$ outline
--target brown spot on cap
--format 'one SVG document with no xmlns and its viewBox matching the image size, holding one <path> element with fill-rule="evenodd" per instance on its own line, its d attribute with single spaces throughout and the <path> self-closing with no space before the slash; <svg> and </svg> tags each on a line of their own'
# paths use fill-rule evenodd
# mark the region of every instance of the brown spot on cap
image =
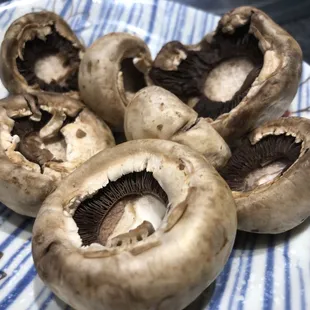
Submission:
<svg viewBox="0 0 310 310">
<path fill-rule="evenodd" d="M 160 132 L 162 130 L 163 126 L 162 124 L 158 125 L 157 124 L 157 128 Z"/>
<path fill-rule="evenodd" d="M 92 69 L 92 63 L 90 60 L 87 64 L 87 69 L 88 73 L 91 73 Z"/>
<path fill-rule="evenodd" d="M 86 136 L 86 134 L 83 130 L 79 129 L 76 131 L 76 137 L 78 138 L 82 138 Z"/>
</svg>

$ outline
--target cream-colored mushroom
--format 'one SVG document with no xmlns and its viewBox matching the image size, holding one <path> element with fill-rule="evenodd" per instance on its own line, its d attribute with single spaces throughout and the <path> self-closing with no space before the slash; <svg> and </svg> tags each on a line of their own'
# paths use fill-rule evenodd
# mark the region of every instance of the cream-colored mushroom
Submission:
<svg viewBox="0 0 310 310">
<path fill-rule="evenodd" d="M 40 277 L 57 296 L 77 310 L 143 310 L 147 309 L 176 310 L 184 309 L 191 302 L 215 279 L 226 263 L 234 242 L 236 230 L 236 210 L 230 190 L 225 182 L 203 156 L 187 147 L 174 142 L 162 140 L 137 140 L 124 143 L 97 154 L 69 175 L 53 193 L 46 199 L 36 219 L 33 230 L 32 251 L 35 265 Z"/>
<path fill-rule="evenodd" d="M 28 13 L 15 20 L 9 27 L 5 34 L 1 47 L 0 75 L 3 84 L 8 89 L 10 93 L 15 94 L 31 93 L 39 91 L 52 91 L 60 93 L 65 93 L 74 97 L 78 97 L 78 83 L 77 78 L 80 61 L 83 55 L 85 49 L 66 21 L 58 15 L 52 12 L 46 11 Z"/>
<path fill-rule="evenodd" d="M 145 42 L 136 36 L 125 33 L 110 33 L 96 40 L 87 50 L 81 63 L 79 77 L 79 83 L 80 93 L 83 100 L 95 113 L 103 119 L 114 129 L 120 129 L 123 127 L 124 111 L 134 94 L 146 85 L 145 77 L 151 65 L 151 57 L 150 52 Z"/>
<path fill-rule="evenodd" d="M 288 108 L 297 91 L 301 74 L 302 62 L 302 51 L 295 39 L 263 12 L 253 7 L 244 6 L 230 11 L 221 18 L 215 31 L 207 35 L 197 45 L 184 45 L 176 41 L 167 43 L 161 50 L 156 57 L 149 75 L 154 84 L 163 87 L 172 92 L 196 111 L 202 117 L 208 117 L 213 119 L 212 125 L 229 144 L 233 144 L 245 134 L 267 121 L 279 118 Z"/>
<path fill-rule="evenodd" d="M 110 129 L 79 101 L 70 97 L 54 94 L 44 93 L 44 95 L 16 95 L 0 100 L 0 201 L 16 212 L 25 215 L 35 217 L 44 199 L 54 189 L 61 179 L 70 173 L 78 166 L 98 152 L 115 145 L 114 139 Z"/>
<path fill-rule="evenodd" d="M 137 93 L 126 109 L 124 126 L 126 137 L 128 140 L 149 138 L 171 140 L 189 146 L 193 149 L 201 153 L 217 168 L 219 168 L 226 164 L 231 154 L 230 150 L 224 140 L 215 130 L 207 119 L 199 118 L 197 113 L 192 109 L 186 105 L 174 95 L 161 87 L 151 86 L 143 89 Z"/>
<path fill-rule="evenodd" d="M 310 185 L 308 181 L 310 170 L 309 150 L 310 146 L 310 119 L 291 117 L 269 122 L 253 131 L 245 140 L 243 144 L 234 151 L 230 160 L 221 173 L 231 188 L 237 205 L 238 221 L 238 229 L 258 233 L 282 233 L 295 227 L 309 217 L 310 213 L 309 205 L 310 193 Z"/>
</svg>

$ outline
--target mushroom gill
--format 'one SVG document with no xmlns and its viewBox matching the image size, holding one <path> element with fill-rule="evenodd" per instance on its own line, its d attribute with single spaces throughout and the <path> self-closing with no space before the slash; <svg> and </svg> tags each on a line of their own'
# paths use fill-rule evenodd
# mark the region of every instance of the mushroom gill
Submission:
<svg viewBox="0 0 310 310">
<path fill-rule="evenodd" d="M 232 190 L 237 205 L 238 223 L 238 229 L 258 233 L 280 233 L 291 229 L 298 225 L 310 215 L 309 207 L 310 187 L 307 181 L 310 170 L 309 163 L 309 145 L 310 122 L 307 118 L 287 117 L 268 122 L 256 129 L 245 138 L 242 144 L 233 151 L 232 156 L 225 167 L 220 172 Z"/>
<path fill-rule="evenodd" d="M 8 90 L 12 93 L 34 92 L 38 90 L 61 93 L 67 93 L 76 95 L 78 90 L 78 74 L 81 58 L 84 52 L 84 48 L 67 23 L 58 15 L 54 13 L 45 11 L 26 14 L 14 21 L 8 29 L 4 37 L 1 47 L 1 63 L 0 67 L 1 79 Z"/>
<path fill-rule="evenodd" d="M 150 77 L 154 83 L 170 91 L 183 100 L 189 103 L 193 98 L 197 98 L 193 108 L 202 117 L 207 117 L 215 119 L 222 114 L 228 113 L 240 103 L 247 94 L 253 82 L 258 76 L 263 65 L 263 53 L 260 51 L 257 38 L 252 34 L 249 33 L 249 23 L 239 28 L 232 34 L 224 33 L 218 30 L 212 39 L 210 45 L 205 42 L 201 43 L 201 48 L 192 50 L 190 46 L 187 47 L 178 42 L 172 42 L 167 44 L 159 53 L 171 53 L 182 52 L 183 56 L 178 66 L 173 70 L 161 69 L 161 56 L 154 60 L 154 65 L 150 71 Z"/>
<path fill-rule="evenodd" d="M 232 248 L 236 232 L 236 211 L 231 193 L 225 182 L 211 165 L 198 153 L 183 145 L 169 141 L 152 139 L 128 141 L 99 153 L 86 162 L 69 175 L 44 202 L 34 223 L 32 250 L 35 265 L 40 277 L 52 290 L 57 296 L 74 308 L 91 310 L 100 309 L 134 310 L 153 309 L 157 308 L 162 310 L 183 309 L 195 299 L 204 289 L 210 285 L 222 269 Z"/>
<path fill-rule="evenodd" d="M 234 146 L 240 138 L 250 131 L 268 121 L 281 117 L 288 108 L 297 91 L 301 74 L 302 54 L 300 46 L 290 35 L 263 12 L 253 7 L 244 6 L 235 9 L 227 13 L 221 18 L 215 31 L 207 35 L 197 45 L 185 45 L 175 40 L 164 45 L 156 57 L 149 73 L 150 80 L 156 85 L 166 88 L 195 110 L 202 117 L 210 118 L 214 127 L 230 146 Z"/>
<path fill-rule="evenodd" d="M 296 144 L 295 137 L 283 134 L 281 135 L 269 135 L 261 139 L 260 141 L 253 145 L 247 140 L 234 152 L 232 157 L 222 173 L 223 176 L 232 190 L 245 192 L 250 191 L 259 186 L 273 181 L 277 177 L 282 175 L 299 157 L 301 150 L 301 142 L 297 143 Z"/>
<path fill-rule="evenodd" d="M 71 172 L 77 167 L 101 150 L 116 145 L 111 130 L 79 101 L 67 96 L 44 92 L 36 95 L 29 94 L 10 96 L 0 101 L 0 118 L 1 122 L 0 131 L 0 200 L 8 207 L 19 213 L 31 216 L 35 216 L 43 200 L 55 187 L 60 180 Z"/>
<path fill-rule="evenodd" d="M 79 206 L 75 212 L 73 218 L 77 224 L 83 245 L 89 245 L 93 243 L 99 243 L 103 245 L 107 245 L 107 241 L 119 234 L 118 226 L 124 233 L 127 228 L 130 243 L 140 241 L 154 232 L 158 227 L 162 218 L 165 214 L 165 209 L 168 203 L 168 197 L 151 173 L 144 170 L 140 172 L 134 172 L 124 175 L 115 181 L 108 183 L 108 185 L 102 188 L 93 196 L 83 201 Z M 142 216 L 145 211 L 144 203 L 149 204 L 148 211 L 152 213 L 153 217 L 142 220 Z M 141 235 L 141 228 L 148 224 L 147 232 L 145 236 Z M 113 241 L 116 246 L 121 246 L 123 241 L 117 238 L 117 242 Z"/>
</svg>

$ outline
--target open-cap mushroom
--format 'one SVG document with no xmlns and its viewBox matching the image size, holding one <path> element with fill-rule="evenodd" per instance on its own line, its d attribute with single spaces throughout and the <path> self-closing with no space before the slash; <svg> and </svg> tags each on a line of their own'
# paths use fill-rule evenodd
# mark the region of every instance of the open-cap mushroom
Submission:
<svg viewBox="0 0 310 310">
<path fill-rule="evenodd" d="M 290 117 L 269 122 L 253 131 L 233 153 L 231 158 L 225 168 L 220 172 L 232 190 L 237 205 L 238 223 L 238 229 L 246 231 L 261 233 L 280 233 L 293 228 L 305 220 L 310 214 L 309 202 L 310 198 L 310 185 L 308 180 L 310 172 L 310 156 L 308 151 L 310 147 L 310 119 Z"/>
<path fill-rule="evenodd" d="M 111 131 L 104 122 L 99 119 L 79 101 L 70 97 L 46 92 L 39 95 L 16 95 L 0 100 L 0 201 L 16 212 L 21 214 L 35 217 L 39 208 L 46 197 L 57 185 L 62 178 L 73 171 L 78 166 L 98 152 L 115 144 Z"/>
<path fill-rule="evenodd" d="M 79 81 L 80 94 L 84 102 L 99 116 L 103 119 L 115 130 L 121 130 L 123 126 L 124 115 L 125 109 L 131 99 L 137 91 L 146 86 L 146 77 L 152 61 L 149 49 L 143 40 L 133 35 L 126 33 L 110 33 L 98 39 L 87 49 L 80 66 Z"/>
<path fill-rule="evenodd" d="M 214 120 L 213 126 L 230 144 L 243 135 L 266 121 L 276 119 L 282 116 L 289 106 L 296 93 L 301 73 L 302 52 L 297 42 L 268 16 L 258 9 L 251 7 L 240 7 L 225 14 L 219 22 L 217 29 L 213 33 L 206 35 L 200 43 L 187 46 L 175 41 L 166 44 L 158 54 L 150 71 L 150 77 L 154 84 L 166 88 L 192 107 L 201 117 L 208 117 Z"/>
<path fill-rule="evenodd" d="M 99 153 L 82 165 L 66 178 L 62 183 L 43 203 L 33 228 L 32 251 L 35 265 L 40 277 L 56 295 L 77 310 L 143 310 L 147 309 L 182 310 L 197 297 L 217 276 L 228 259 L 236 233 L 236 211 L 231 192 L 226 183 L 202 155 L 186 146 L 170 141 L 150 139 L 129 141 Z"/>
<path fill-rule="evenodd" d="M 77 96 L 78 86 L 78 74 L 80 62 L 84 52 L 84 48 L 77 37 L 66 22 L 58 15 L 52 12 L 46 11 L 40 11 L 27 14 L 19 18 L 12 23 L 5 34 L 1 47 L 0 75 L 3 83 L 10 93 L 17 94 L 26 92 L 45 91 L 64 93 Z"/>
<path fill-rule="evenodd" d="M 211 163 L 214 167 L 219 168 L 226 164 L 231 154 L 230 150 L 224 139 L 220 136 L 207 119 L 203 118 L 199 118 L 196 112 L 185 104 L 177 97 L 165 89 L 155 86 L 149 86 L 139 91 L 127 107 L 125 114 L 124 128 L 127 140 L 144 139 L 149 138 L 171 140 L 188 146 L 204 155 Z"/>
</svg>

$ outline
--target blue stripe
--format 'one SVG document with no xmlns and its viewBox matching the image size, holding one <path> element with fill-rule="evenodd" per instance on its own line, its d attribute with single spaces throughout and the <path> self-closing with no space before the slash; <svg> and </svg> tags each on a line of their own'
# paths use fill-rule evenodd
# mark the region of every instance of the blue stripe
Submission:
<svg viewBox="0 0 310 310">
<path fill-rule="evenodd" d="M 290 266 L 289 247 L 289 242 L 290 232 L 287 232 L 285 240 L 284 250 L 283 254 L 285 262 L 285 289 L 284 287 L 285 293 L 285 310 L 290 310 L 291 308 L 291 299 L 290 276 Z"/>
<path fill-rule="evenodd" d="M 120 4 L 118 4 L 117 9 L 117 14 L 118 14 L 115 19 L 114 24 L 114 25 L 112 24 L 110 32 L 115 32 L 117 29 L 119 25 L 119 21 L 120 21 L 122 16 L 124 12 L 124 5 Z"/>
<path fill-rule="evenodd" d="M 236 292 L 242 269 L 245 256 L 246 252 L 247 242 L 248 242 L 249 234 L 246 234 L 244 240 L 243 247 L 242 245 L 242 250 L 239 257 L 239 261 L 237 273 L 235 277 L 235 278 L 232 291 L 230 295 L 228 307 L 229 310 L 232 309 L 233 305 L 234 305 Z"/>
<path fill-rule="evenodd" d="M 4 308 L 2 309 L 6 309 L 14 303 L 16 299 L 25 289 L 28 285 L 33 279 L 36 275 L 36 271 L 34 266 L 32 264 L 32 266 L 25 275 L 16 285 L 4 299 L 2 300 L 1 305 Z M 31 256 L 31 253 L 28 254 Z"/>
<path fill-rule="evenodd" d="M 303 271 L 301 267 L 299 266 L 297 267 L 299 276 L 300 292 L 300 310 L 306 310 L 306 306 L 305 291 L 305 284 L 303 276 Z"/>
<path fill-rule="evenodd" d="M 194 43 L 193 40 L 196 28 L 196 24 L 197 14 L 198 11 L 195 11 L 194 18 L 193 17 L 194 21 L 191 33 L 189 39 L 189 43 L 192 44 Z"/>
<path fill-rule="evenodd" d="M 54 296 L 53 292 L 52 294 L 51 292 L 45 300 L 40 307 L 40 310 L 45 310 L 48 306 L 49 304 L 52 300 Z"/>
<path fill-rule="evenodd" d="M 63 18 L 67 13 L 68 10 L 71 5 L 72 0 L 67 0 L 65 3 L 64 7 L 63 8 L 60 13 L 60 14 Z"/>
<path fill-rule="evenodd" d="M 246 268 L 244 277 L 243 286 L 242 286 L 240 295 L 241 297 L 238 303 L 238 310 L 243 310 L 244 306 L 244 302 L 243 301 L 245 300 L 247 291 L 252 268 L 253 255 L 256 244 L 257 239 L 257 235 L 255 234 L 253 237 L 253 238 L 249 252 L 248 251 L 248 256 Z"/>
<path fill-rule="evenodd" d="M 167 8 L 168 6 L 168 13 L 164 15 L 167 16 L 171 16 L 173 12 L 174 4 L 173 2 L 169 2 Z M 166 41 L 168 40 L 169 30 L 171 29 L 170 25 L 168 26 L 169 25 L 165 25 L 166 29 L 166 31 L 163 38 L 165 42 Z"/>
<path fill-rule="evenodd" d="M 186 6 L 184 6 L 182 5 L 181 15 L 180 22 L 180 26 L 178 28 L 178 32 L 177 37 L 179 41 L 183 41 L 182 38 L 183 32 L 184 26 L 183 28 L 185 18 L 186 18 L 187 11 Z"/>
<path fill-rule="evenodd" d="M 38 304 L 38 301 L 46 290 L 47 290 L 47 287 L 45 286 L 43 286 L 39 293 L 40 294 L 37 294 L 35 298 L 32 302 L 31 305 L 26 309 L 29 310 L 33 307 L 33 306 Z M 41 310 L 41 307 L 40 308 Z"/>
<path fill-rule="evenodd" d="M 18 274 L 18 271 L 22 269 L 28 260 L 30 257 L 31 259 L 31 251 L 29 251 L 27 255 L 23 258 L 19 265 L 16 267 L 13 274 L 9 275 L 5 278 L 5 280 L 0 282 L 0 289 L 3 289 L 8 282 L 17 274 Z"/>
<path fill-rule="evenodd" d="M 81 20 L 78 24 L 79 28 L 74 30 L 75 32 L 79 32 L 83 30 L 86 22 L 90 14 L 91 8 L 92 10 L 92 5 L 93 1 L 91 0 L 87 0 L 84 8 L 82 11 L 87 13 L 87 19 L 86 17 L 84 18 L 82 17 Z M 84 13 L 83 12 L 83 16 L 82 14 L 83 17 Z"/>
<path fill-rule="evenodd" d="M 202 24 L 206 26 L 202 27 L 201 26 L 200 39 L 200 40 L 205 36 L 206 32 L 207 31 L 209 30 L 208 27 L 209 29 L 208 24 L 209 18 L 208 14 L 205 14 L 204 17 L 204 19 Z"/>
<path fill-rule="evenodd" d="M 33 222 L 33 220 L 28 219 L 24 221 L 23 221 L 18 228 L 15 229 L 0 245 L 0 251 L 3 252 L 9 246 L 11 242 L 13 242 L 16 237 L 21 233 L 22 233 L 24 229 L 31 225 Z"/>
<path fill-rule="evenodd" d="M 15 252 L 9 257 L 7 262 L 1 269 L 5 271 L 13 262 L 14 264 L 15 259 L 19 256 L 21 252 L 23 252 L 25 248 L 26 248 L 30 245 L 31 241 L 31 236 L 21 247 L 20 246 L 16 252 Z"/>
<path fill-rule="evenodd" d="M 217 277 L 216 282 L 216 287 L 213 295 L 211 300 L 210 301 L 209 305 L 209 309 L 214 310 L 220 309 L 220 307 L 221 301 L 229 279 L 231 271 L 233 260 L 234 260 L 235 250 L 233 250 L 230 256 L 228 261 L 225 266 L 221 274 Z"/>
<path fill-rule="evenodd" d="M 177 39 L 176 37 L 177 31 L 180 25 L 179 24 L 180 17 L 182 8 L 182 5 L 179 5 L 179 9 L 178 9 L 176 22 L 174 26 L 172 37 L 172 40 L 176 40 Z"/>
<path fill-rule="evenodd" d="M 97 31 L 99 28 L 99 32 L 98 36 L 102 34 L 102 31 L 106 24 L 111 11 L 113 8 L 113 3 L 109 1 L 106 12 L 105 9 L 106 9 L 105 2 L 102 2 L 102 4 L 99 17 L 100 16 L 102 16 L 103 23 L 102 23 L 100 27 L 100 23 L 97 23 L 91 36 L 89 42 L 89 44 L 93 43 L 97 37 Z"/>
<path fill-rule="evenodd" d="M 157 11 L 158 5 L 157 6 L 158 0 L 154 0 L 153 6 L 152 8 L 150 20 L 148 29 L 146 39 L 145 37 L 145 41 L 148 45 L 149 44 L 151 37 L 151 35 L 153 32 L 154 27 L 155 23 L 155 19 Z"/>
<path fill-rule="evenodd" d="M 266 310 L 272 310 L 273 308 L 273 303 L 274 277 L 274 244 L 275 244 L 274 240 L 274 236 L 270 236 L 268 241 L 268 245 L 266 262 L 265 277 L 264 298 L 264 305 L 263 309 Z"/>
<path fill-rule="evenodd" d="M 8 16 L 8 17 L 7 21 L 2 24 L 3 29 L 4 28 L 7 28 L 12 21 L 13 14 L 15 13 L 16 8 L 12 9 L 10 9 Z"/>
</svg>

